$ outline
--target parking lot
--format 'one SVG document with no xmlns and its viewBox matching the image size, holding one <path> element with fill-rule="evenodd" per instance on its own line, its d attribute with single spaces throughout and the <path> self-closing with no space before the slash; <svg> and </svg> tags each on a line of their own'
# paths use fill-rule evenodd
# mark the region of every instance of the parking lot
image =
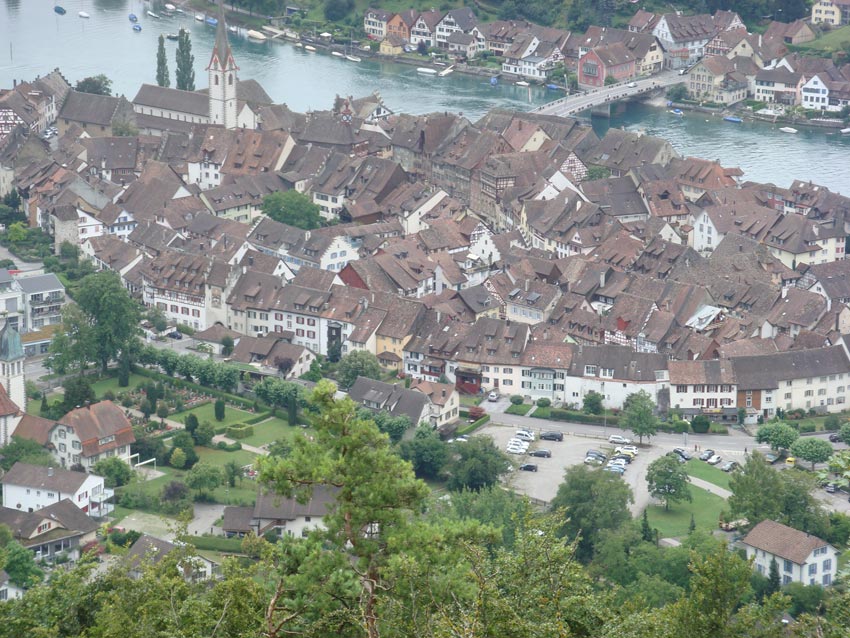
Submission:
<svg viewBox="0 0 850 638">
<path fill-rule="evenodd" d="M 576 465 L 582 465 L 587 451 L 593 448 L 607 454 L 613 451 L 614 446 L 601 436 L 569 434 L 565 433 L 563 441 L 550 441 L 538 439 L 542 429 L 533 429 L 537 439 L 528 447 L 528 452 L 541 449 L 546 449 L 552 452 L 551 458 L 532 457 L 527 454 L 509 454 L 514 471 L 507 477 L 507 481 L 517 492 L 547 504 L 554 498 L 567 468 Z M 622 478 L 631 487 L 635 497 L 635 502 L 631 508 L 636 515 L 650 502 L 645 479 L 645 471 L 651 461 L 664 454 L 665 450 L 655 446 L 644 446 L 634 461 L 630 464 Z M 508 441 L 516 434 L 517 427 L 494 424 L 490 424 L 479 430 L 476 435 L 490 436 L 498 448 L 504 452 Z M 519 466 L 525 463 L 532 463 L 538 467 L 537 472 L 519 471 Z"/>
</svg>

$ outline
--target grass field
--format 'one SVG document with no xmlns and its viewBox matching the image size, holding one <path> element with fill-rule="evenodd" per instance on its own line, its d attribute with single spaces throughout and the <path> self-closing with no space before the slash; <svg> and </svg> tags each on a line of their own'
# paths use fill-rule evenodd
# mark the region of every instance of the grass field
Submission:
<svg viewBox="0 0 850 638">
<path fill-rule="evenodd" d="M 797 45 L 797 48 L 804 50 L 813 51 L 835 52 L 843 49 L 845 43 L 850 42 L 850 25 L 838 29 L 834 29 L 819 38 L 805 44 Z"/>
<path fill-rule="evenodd" d="M 510 414 L 523 416 L 527 414 L 528 412 L 533 406 L 529 404 L 525 404 L 515 405 L 511 404 L 508 408 L 504 410 L 505 413 Z"/>
<path fill-rule="evenodd" d="M 221 421 L 216 421 L 214 414 L 214 402 L 210 402 L 191 409 L 169 415 L 170 419 L 183 422 L 188 414 L 192 413 L 197 416 L 199 423 L 206 421 L 211 422 L 215 427 L 237 424 L 255 416 L 255 414 L 242 410 L 230 407 L 225 407 L 225 418 Z"/>
<path fill-rule="evenodd" d="M 683 502 L 671 504 L 669 511 L 665 511 L 663 505 L 650 505 L 647 509 L 647 514 L 650 526 L 659 530 L 660 538 L 687 536 L 692 513 L 694 518 L 697 529 L 710 531 L 717 528 L 721 511 L 727 506 L 724 499 L 699 488 L 690 486 L 693 502 Z"/>
<path fill-rule="evenodd" d="M 115 396 L 122 392 L 131 391 L 150 380 L 148 378 L 137 374 L 131 374 L 129 378 L 129 385 L 126 387 L 119 387 L 117 376 L 104 378 L 91 385 L 95 392 L 96 397 L 100 399 L 106 391 L 111 391 Z"/>
<path fill-rule="evenodd" d="M 290 427 L 286 419 L 275 417 L 254 425 L 254 435 L 238 441 L 258 448 L 270 443 L 278 439 L 290 440 L 299 433 L 304 431 L 299 427 Z"/>
<path fill-rule="evenodd" d="M 729 484 L 730 474 L 723 472 L 715 467 L 710 465 L 698 459 L 693 459 L 685 465 L 686 472 L 691 476 L 704 480 L 724 489 L 729 489 Z"/>
</svg>

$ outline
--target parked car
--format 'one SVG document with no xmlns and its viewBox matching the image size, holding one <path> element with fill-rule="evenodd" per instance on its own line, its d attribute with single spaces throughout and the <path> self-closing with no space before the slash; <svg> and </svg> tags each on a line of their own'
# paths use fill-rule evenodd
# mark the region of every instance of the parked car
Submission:
<svg viewBox="0 0 850 638">
<path fill-rule="evenodd" d="M 741 466 L 735 461 L 730 461 L 723 465 L 720 469 L 725 472 L 731 472 L 736 470 Z"/>
<path fill-rule="evenodd" d="M 715 451 L 711 449 L 707 449 L 700 454 L 699 457 L 700 460 L 707 461 L 712 457 L 715 455 Z"/>
<path fill-rule="evenodd" d="M 666 453 L 666 457 L 667 456 L 674 459 L 681 464 L 685 464 L 686 460 L 674 451 L 673 451 Z"/>
<path fill-rule="evenodd" d="M 526 450 L 522 448 L 516 447 L 509 447 L 505 449 L 508 454 L 514 454 L 518 455 L 525 454 Z"/>
<path fill-rule="evenodd" d="M 627 464 L 627 461 L 623 459 L 617 458 L 613 458 L 608 461 L 608 465 L 618 465 L 625 468 Z"/>
<path fill-rule="evenodd" d="M 550 458 L 552 455 L 550 450 L 544 449 L 540 449 L 534 451 L 530 453 L 530 456 L 545 458 Z"/>
<path fill-rule="evenodd" d="M 500 398 L 500 394 L 499 392 L 494 390 L 495 391 L 491 391 L 488 395 L 488 401 L 493 402 L 497 402 Z"/>
<path fill-rule="evenodd" d="M 838 432 L 834 432 L 830 434 L 828 438 L 829 442 L 835 443 L 841 441 L 840 435 Z"/>
<path fill-rule="evenodd" d="M 605 463 L 605 459 L 595 456 L 587 456 L 584 460 L 584 464 L 593 465 L 601 465 Z"/>
<path fill-rule="evenodd" d="M 523 447 L 527 449 L 530 445 L 529 442 L 519 438 L 512 438 L 508 441 L 508 445 L 515 445 Z"/>
<path fill-rule="evenodd" d="M 169 332 L 167 336 L 173 339 L 177 340 L 181 340 L 183 337 L 182 333 L 179 333 L 181 332 L 174 330 L 176 331 Z"/>
<path fill-rule="evenodd" d="M 515 438 L 530 442 L 534 441 L 536 437 L 533 433 L 526 430 L 518 430 L 515 434 Z"/>
<path fill-rule="evenodd" d="M 591 449 L 586 452 L 586 456 L 596 456 L 603 459 L 607 459 L 607 455 L 599 451 Z"/>
<path fill-rule="evenodd" d="M 621 460 L 625 462 L 626 464 L 630 464 L 632 462 L 633 458 L 630 456 L 626 454 L 617 454 L 611 457 L 612 460 Z"/>
<path fill-rule="evenodd" d="M 686 461 L 688 461 L 692 459 L 692 457 L 685 449 L 681 448 L 674 448 L 673 452 L 677 454 L 683 459 Z"/>
<path fill-rule="evenodd" d="M 615 434 L 608 437 L 608 442 L 617 445 L 631 445 L 631 440 L 627 438 L 620 435 Z"/>
<path fill-rule="evenodd" d="M 520 465 L 519 470 L 526 471 L 537 472 L 538 470 L 537 465 L 533 464 L 529 464 L 528 463 Z"/>
<path fill-rule="evenodd" d="M 619 446 L 614 451 L 627 453 L 633 456 L 638 456 L 638 450 L 636 446 L 632 445 L 625 445 L 623 446 Z"/>
<path fill-rule="evenodd" d="M 785 462 L 786 466 L 792 467 L 796 466 L 796 457 L 789 457 L 785 459 Z"/>
<path fill-rule="evenodd" d="M 637 455 L 636 453 L 632 451 L 627 447 L 615 447 L 615 454 L 617 454 L 629 456 L 630 459 L 634 459 Z"/>
<path fill-rule="evenodd" d="M 717 465 L 722 460 L 720 456 L 716 454 L 715 453 L 712 457 L 707 460 L 708 464 L 713 465 Z"/>
<path fill-rule="evenodd" d="M 836 484 L 832 483 L 827 483 L 824 487 L 825 491 L 828 493 L 834 493 L 836 490 Z"/>
<path fill-rule="evenodd" d="M 771 453 L 767 453 L 764 458 L 767 462 L 771 464 L 774 464 L 781 460 L 781 456 L 777 454 Z"/>
<path fill-rule="evenodd" d="M 633 82 L 629 82 L 627 86 L 630 88 L 634 88 L 637 86 L 636 82 L 632 81 Z"/>
<path fill-rule="evenodd" d="M 540 436 L 540 440 L 557 441 L 563 441 L 563 432 L 551 431 L 549 432 L 543 432 Z"/>
<path fill-rule="evenodd" d="M 622 475 L 625 473 L 625 467 L 617 465 L 609 465 L 604 468 L 604 471 L 613 472 Z"/>
</svg>

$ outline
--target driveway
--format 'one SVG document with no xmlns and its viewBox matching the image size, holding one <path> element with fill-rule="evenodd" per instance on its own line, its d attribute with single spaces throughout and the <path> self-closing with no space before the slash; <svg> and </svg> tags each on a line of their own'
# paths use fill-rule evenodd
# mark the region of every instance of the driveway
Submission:
<svg viewBox="0 0 850 638">
<path fill-rule="evenodd" d="M 214 525 L 215 522 L 222 517 L 225 505 L 204 503 L 196 503 L 194 506 L 194 517 L 188 527 L 188 533 L 194 535 L 213 534 L 218 535 L 222 534 L 221 528 Z"/>
</svg>

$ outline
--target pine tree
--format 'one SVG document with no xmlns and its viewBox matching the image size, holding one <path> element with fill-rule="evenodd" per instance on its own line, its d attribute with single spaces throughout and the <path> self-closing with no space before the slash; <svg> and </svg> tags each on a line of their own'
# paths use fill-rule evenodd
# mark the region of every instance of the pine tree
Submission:
<svg viewBox="0 0 850 638">
<path fill-rule="evenodd" d="M 765 594 L 768 596 L 780 590 L 780 576 L 777 562 L 774 557 L 771 562 L 769 569 L 769 584 Z"/>
<path fill-rule="evenodd" d="M 194 57 L 191 52 L 191 43 L 189 38 L 189 34 L 185 29 L 181 29 L 179 33 L 178 44 L 176 52 L 176 88 L 182 90 L 195 91 L 194 74 Z"/>
<path fill-rule="evenodd" d="M 690 534 L 694 533 L 696 529 L 695 519 L 693 513 L 691 515 L 688 532 Z"/>
<path fill-rule="evenodd" d="M 165 47 L 165 41 L 164 36 L 160 34 L 158 43 L 156 81 L 159 87 L 169 87 L 170 85 L 169 70 L 167 65 L 167 61 Z"/>
<path fill-rule="evenodd" d="M 654 535 L 650 526 L 648 522 L 647 512 L 648 511 L 644 510 L 642 518 L 641 527 L 641 537 L 643 541 L 648 542 L 654 542 Z"/>
</svg>

